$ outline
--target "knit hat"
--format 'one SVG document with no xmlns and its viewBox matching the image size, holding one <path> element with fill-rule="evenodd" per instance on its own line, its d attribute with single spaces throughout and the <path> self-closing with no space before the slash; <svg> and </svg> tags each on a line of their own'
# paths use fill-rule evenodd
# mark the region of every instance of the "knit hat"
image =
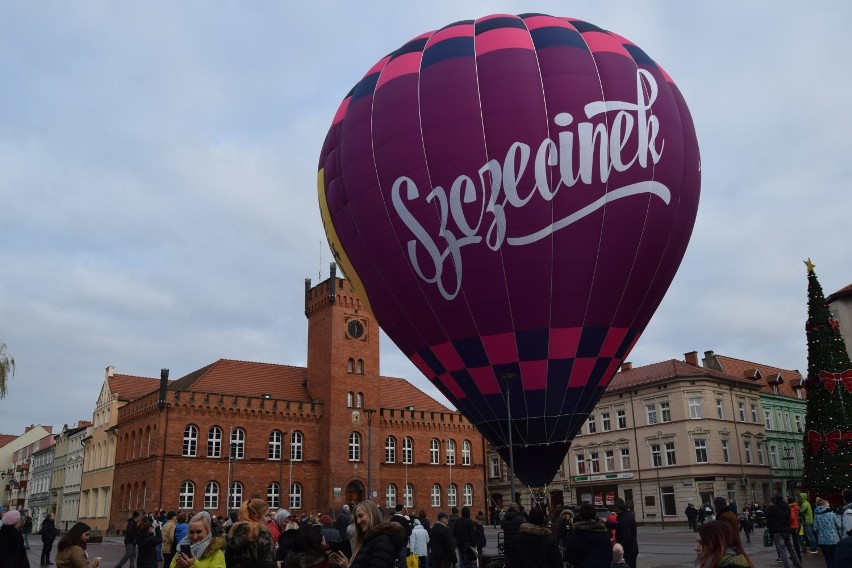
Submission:
<svg viewBox="0 0 852 568">
<path fill-rule="evenodd" d="M 11 526 L 16 525 L 20 522 L 21 516 L 20 512 L 17 510 L 10 510 L 3 515 L 2 520 L 2 526 Z"/>
<path fill-rule="evenodd" d="M 331 526 L 332 524 L 332 520 L 330 516 L 326 514 L 323 514 L 320 518 L 319 520 L 321 524 L 327 526 Z"/>
<path fill-rule="evenodd" d="M 530 523 L 541 526 L 545 525 L 545 517 L 544 513 L 541 508 L 535 507 L 531 509 L 529 515 L 529 519 Z"/>
</svg>

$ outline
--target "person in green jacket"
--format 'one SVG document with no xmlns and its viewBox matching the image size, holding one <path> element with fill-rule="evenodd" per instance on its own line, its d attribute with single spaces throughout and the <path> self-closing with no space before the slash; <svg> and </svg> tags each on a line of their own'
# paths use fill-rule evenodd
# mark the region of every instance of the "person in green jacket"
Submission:
<svg viewBox="0 0 852 568">
<path fill-rule="evenodd" d="M 818 554 L 816 535 L 814 531 L 814 515 L 813 510 L 808 500 L 807 493 L 801 492 L 799 495 L 799 512 L 800 524 L 804 524 L 805 535 L 807 539 L 810 548 L 809 553 Z"/>
</svg>

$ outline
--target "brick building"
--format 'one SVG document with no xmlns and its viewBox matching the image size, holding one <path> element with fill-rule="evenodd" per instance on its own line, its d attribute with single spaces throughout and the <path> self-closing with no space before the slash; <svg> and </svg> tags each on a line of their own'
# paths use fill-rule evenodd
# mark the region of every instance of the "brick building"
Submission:
<svg viewBox="0 0 852 568">
<path fill-rule="evenodd" d="M 220 360 L 168 384 L 164 405 L 158 405 L 159 392 L 142 395 L 119 409 L 110 530 L 121 531 L 130 511 L 156 508 L 202 510 L 223 515 L 251 496 L 265 497 L 273 508 L 284 505 L 296 512 L 332 512 L 345 503 L 370 497 L 381 506 L 392 506 L 399 502 L 417 510 L 424 509 L 431 518 L 454 505 L 485 509 L 483 440 L 471 423 L 404 380 L 379 375 L 379 327 L 344 279 L 333 277 L 313 288 L 306 280 L 305 312 L 308 320 L 308 367 Z"/>
</svg>

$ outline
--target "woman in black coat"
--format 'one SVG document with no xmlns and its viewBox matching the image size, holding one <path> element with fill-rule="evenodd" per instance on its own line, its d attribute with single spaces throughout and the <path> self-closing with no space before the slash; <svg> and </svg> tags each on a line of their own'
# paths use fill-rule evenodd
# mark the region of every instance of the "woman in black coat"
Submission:
<svg viewBox="0 0 852 568">
<path fill-rule="evenodd" d="M 50 561 L 50 555 L 57 532 L 54 520 L 54 514 L 50 513 L 41 525 L 41 538 L 43 545 L 40 562 L 41 566 L 51 565 L 54 563 Z"/>
<path fill-rule="evenodd" d="M 136 562 L 137 568 L 158 568 L 156 556 L 156 549 L 157 545 L 162 543 L 162 538 L 159 526 L 153 531 L 151 530 L 152 524 L 150 519 L 146 518 L 140 522 L 138 526 L 137 547 L 137 558 Z"/>
<path fill-rule="evenodd" d="M 566 548 L 565 560 L 575 568 L 610 568 L 612 561 L 612 547 L 609 537 L 609 531 L 605 524 L 596 517 L 596 509 L 591 503 L 585 503 L 580 510 L 580 521 L 575 523 Z"/>
<path fill-rule="evenodd" d="M 20 522 L 21 516 L 19 511 L 15 510 L 11 510 L 2 515 L 2 528 L 0 528 L 0 568 L 29 568 L 29 563 L 23 537 L 17 526 Z"/>
<path fill-rule="evenodd" d="M 562 568 L 563 564 L 559 551 L 556 537 L 549 528 L 545 527 L 545 516 L 541 508 L 535 507 L 529 513 L 529 522 L 521 524 L 518 533 L 513 538 L 508 551 L 509 563 L 512 568 Z"/>
<path fill-rule="evenodd" d="M 332 553 L 329 558 L 332 565 L 338 568 L 392 568 L 399 557 L 400 550 L 407 542 L 407 532 L 398 522 L 382 522 L 381 513 L 376 505 L 370 501 L 363 501 L 356 506 L 354 511 L 356 531 L 356 544 L 351 561 L 340 551 Z"/>
</svg>

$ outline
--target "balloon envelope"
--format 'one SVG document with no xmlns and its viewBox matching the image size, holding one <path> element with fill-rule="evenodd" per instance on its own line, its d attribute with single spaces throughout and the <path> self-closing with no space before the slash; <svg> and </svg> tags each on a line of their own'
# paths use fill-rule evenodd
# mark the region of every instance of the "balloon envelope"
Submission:
<svg viewBox="0 0 852 568">
<path fill-rule="evenodd" d="M 553 478 L 572 440 L 656 310 L 683 257 L 695 219 L 700 190 L 700 160 L 693 123 L 679 90 L 659 65 L 630 41 L 583 21 L 534 14 L 498 15 L 458 22 L 415 38 L 376 63 L 345 97 L 334 118 L 320 156 L 318 178 L 319 203 L 332 252 L 389 337 L 506 458 L 511 423 L 516 474 L 527 485 L 544 485 Z"/>
</svg>

